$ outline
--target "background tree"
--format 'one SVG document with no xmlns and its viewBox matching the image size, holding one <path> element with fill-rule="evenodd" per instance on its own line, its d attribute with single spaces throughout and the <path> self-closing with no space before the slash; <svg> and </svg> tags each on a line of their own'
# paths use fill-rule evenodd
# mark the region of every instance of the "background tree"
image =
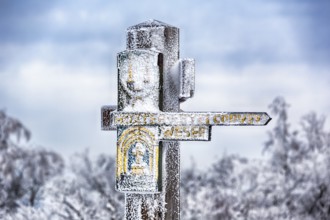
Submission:
<svg viewBox="0 0 330 220">
<path fill-rule="evenodd" d="M 54 213 L 61 219 L 73 219 L 86 220 L 93 219 L 97 220 L 122 219 L 124 214 L 124 194 L 115 191 L 115 158 L 103 154 L 99 155 L 94 161 L 89 157 L 88 150 L 83 153 L 77 155 L 71 160 L 73 161 L 67 175 L 57 178 L 49 188 L 49 195 L 52 201 L 52 204 L 55 205 Z"/>
<path fill-rule="evenodd" d="M 28 148 L 20 146 L 20 141 L 23 137 L 27 142 L 31 135 L 28 129 L 18 120 L 8 116 L 4 111 L 0 111 L 0 219 L 16 220 L 73 219 L 89 220 L 92 219 L 119 219 L 123 217 L 123 209 L 124 199 L 123 194 L 116 192 L 114 185 L 115 161 L 113 157 L 105 155 L 99 155 L 94 161 L 90 158 L 87 151 L 83 153 L 75 155 L 72 159 L 71 167 L 64 167 L 64 161 L 60 155 L 54 152 L 42 149 Z"/>
<path fill-rule="evenodd" d="M 54 152 L 41 149 L 29 149 L 19 146 L 19 142 L 23 137 L 27 142 L 31 135 L 27 128 L 22 123 L 15 119 L 6 115 L 5 111 L 0 111 L 0 217 L 3 219 L 5 215 L 13 213 L 23 206 L 37 206 L 43 194 L 43 187 L 51 178 L 61 173 L 64 167 L 64 162 L 60 155 Z"/>
<path fill-rule="evenodd" d="M 287 111 L 289 106 L 282 97 L 277 97 L 270 106 L 272 113 L 277 119 L 275 126 L 269 133 L 269 137 L 264 146 L 269 159 L 257 160 L 249 160 L 243 157 L 232 155 L 226 155 L 216 162 L 205 172 L 196 171 L 192 169 L 183 172 L 182 191 L 182 214 L 184 219 L 294 219 L 316 219 L 321 220 L 330 219 L 330 196 L 329 192 L 330 178 L 329 164 L 330 158 L 329 148 L 330 144 L 330 133 L 324 130 L 325 117 L 319 117 L 314 113 L 309 113 L 301 119 L 301 129 L 291 131 Z"/>
<path fill-rule="evenodd" d="M 288 105 L 282 97 L 274 100 L 270 106 L 272 116 L 276 117 L 275 126 L 269 133 L 264 150 L 266 157 L 262 159 L 249 159 L 236 155 L 224 155 L 210 166 L 206 171 L 197 170 L 195 164 L 189 169 L 182 171 L 181 190 L 182 219 L 192 219 L 253 220 L 261 219 L 274 220 L 323 220 L 330 219 L 330 133 L 324 129 L 325 118 L 314 113 L 310 113 L 302 117 L 299 129 L 292 131 L 288 119 Z M 70 166 L 64 167 L 63 159 L 56 153 L 40 149 L 26 148 L 18 146 L 20 138 L 29 139 L 30 133 L 18 120 L 8 117 L 4 112 L 0 110 L 0 218 L 8 220 L 37 220 L 41 219 L 58 220 L 91 220 L 119 219 L 123 217 L 124 195 L 115 191 L 115 159 L 107 155 L 100 155 L 93 160 L 86 151 L 72 157 Z"/>
</svg>

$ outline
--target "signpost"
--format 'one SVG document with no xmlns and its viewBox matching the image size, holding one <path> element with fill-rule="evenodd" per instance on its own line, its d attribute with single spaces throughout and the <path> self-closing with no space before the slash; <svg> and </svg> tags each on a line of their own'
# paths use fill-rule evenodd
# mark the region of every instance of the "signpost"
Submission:
<svg viewBox="0 0 330 220">
<path fill-rule="evenodd" d="M 245 126 L 266 125 L 271 119 L 266 112 L 182 112 L 179 107 L 180 103 L 193 96 L 194 90 L 194 59 L 179 59 L 179 29 L 155 20 L 151 20 L 131 27 L 127 31 L 127 50 L 119 53 L 117 58 L 118 66 L 118 106 L 102 106 L 102 130 L 117 130 L 117 151 L 116 190 L 126 193 L 126 206 L 125 215 L 126 219 L 179 219 L 180 211 L 179 177 L 180 173 L 180 157 L 178 141 L 210 141 L 212 126 Z"/>
</svg>

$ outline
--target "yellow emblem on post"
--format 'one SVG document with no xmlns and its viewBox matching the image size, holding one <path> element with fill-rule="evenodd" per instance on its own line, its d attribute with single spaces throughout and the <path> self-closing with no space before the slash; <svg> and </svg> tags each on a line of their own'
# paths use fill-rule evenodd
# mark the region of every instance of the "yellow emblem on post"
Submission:
<svg viewBox="0 0 330 220">
<path fill-rule="evenodd" d="M 117 184 L 117 189 L 123 191 L 129 190 L 130 191 L 139 191 L 137 192 L 145 191 L 147 192 L 152 191 L 157 192 L 158 175 L 159 171 L 158 158 L 159 153 L 157 129 L 154 127 L 143 127 L 139 126 L 137 127 L 133 126 L 122 130 L 122 132 L 118 133 L 117 152 L 117 183 L 131 183 L 129 184 Z"/>
</svg>

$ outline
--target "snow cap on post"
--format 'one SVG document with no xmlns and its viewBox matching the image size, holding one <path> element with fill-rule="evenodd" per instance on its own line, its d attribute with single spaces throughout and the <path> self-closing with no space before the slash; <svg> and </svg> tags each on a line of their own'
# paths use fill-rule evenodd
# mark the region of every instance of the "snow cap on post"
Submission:
<svg viewBox="0 0 330 220">
<path fill-rule="evenodd" d="M 152 49 L 157 50 L 163 53 L 166 53 L 166 55 L 174 53 L 176 56 L 176 61 L 179 56 L 179 29 L 175 27 L 159 21 L 155 20 L 148 20 L 148 21 L 132 26 L 127 29 L 127 49 Z"/>
</svg>

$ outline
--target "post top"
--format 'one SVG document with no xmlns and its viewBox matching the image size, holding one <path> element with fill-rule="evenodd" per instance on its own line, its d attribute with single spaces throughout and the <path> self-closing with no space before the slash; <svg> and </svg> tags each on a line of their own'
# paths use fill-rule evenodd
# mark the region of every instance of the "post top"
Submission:
<svg viewBox="0 0 330 220">
<path fill-rule="evenodd" d="M 135 25 L 128 28 L 127 27 L 127 31 L 139 29 L 144 28 L 153 28 L 162 27 L 173 28 L 177 28 L 173 26 L 157 20 L 153 19 L 150 19 L 146 21 Z"/>
</svg>

